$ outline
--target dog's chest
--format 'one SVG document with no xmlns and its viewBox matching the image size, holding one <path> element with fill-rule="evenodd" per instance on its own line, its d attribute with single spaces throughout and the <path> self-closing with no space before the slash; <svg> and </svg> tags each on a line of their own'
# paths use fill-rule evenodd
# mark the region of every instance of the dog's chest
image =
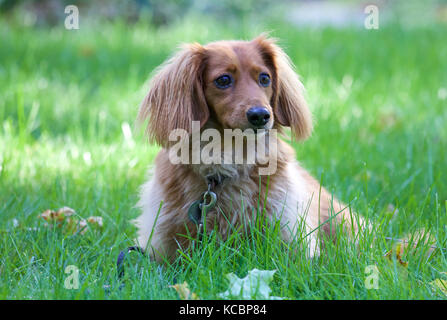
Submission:
<svg viewBox="0 0 447 320">
<path fill-rule="evenodd" d="M 240 174 L 231 178 L 224 179 L 222 183 L 215 188 L 217 199 L 215 207 L 209 213 L 208 228 L 217 226 L 220 233 L 225 236 L 229 231 L 237 229 L 242 226 L 252 223 L 258 214 L 263 213 L 267 219 L 274 220 L 289 221 L 291 216 L 296 216 L 301 214 L 304 208 L 307 197 L 306 188 L 300 180 L 296 171 L 291 167 L 281 174 L 270 177 L 266 176 L 259 176 L 240 173 Z"/>
</svg>

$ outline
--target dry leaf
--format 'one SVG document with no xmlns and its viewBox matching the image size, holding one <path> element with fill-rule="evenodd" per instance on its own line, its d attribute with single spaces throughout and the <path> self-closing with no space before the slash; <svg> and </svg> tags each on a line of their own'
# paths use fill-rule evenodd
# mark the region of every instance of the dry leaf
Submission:
<svg viewBox="0 0 447 320">
<path fill-rule="evenodd" d="M 63 207 L 59 209 L 58 208 L 57 214 L 60 215 L 64 215 L 66 217 L 74 215 L 76 213 L 74 209 L 67 207 Z"/>
<path fill-rule="evenodd" d="M 441 292 L 447 296 L 447 280 L 439 279 L 435 279 L 435 280 L 429 283 L 429 284 L 435 288 L 439 289 Z"/>
<path fill-rule="evenodd" d="M 190 291 L 189 287 L 187 282 L 185 280 L 185 282 L 181 284 L 177 284 L 169 286 L 170 287 L 175 289 L 179 295 L 180 299 L 183 300 L 200 300 L 200 298 L 194 293 Z"/>
<path fill-rule="evenodd" d="M 103 221 L 102 217 L 96 216 L 89 216 L 91 217 L 87 218 L 87 222 L 92 226 L 100 228 L 104 227 L 103 226 Z"/>
<path fill-rule="evenodd" d="M 85 219 L 80 218 L 75 215 L 76 211 L 68 207 L 63 207 L 56 211 L 49 209 L 44 212 L 39 216 L 49 223 L 44 226 L 56 226 L 60 228 L 64 227 L 62 231 L 68 234 L 73 234 L 78 233 L 82 235 L 86 233 L 90 225 L 94 228 L 103 228 L 103 222 L 102 217 L 96 216 L 90 216 L 89 218 Z"/>
<path fill-rule="evenodd" d="M 88 57 L 89 57 L 95 54 L 95 51 L 93 47 L 84 45 L 85 46 L 80 47 L 80 50 L 79 48 L 78 52 L 81 56 Z"/>
<path fill-rule="evenodd" d="M 74 210 L 68 207 L 64 207 L 54 211 L 49 209 L 43 212 L 40 216 L 42 218 L 48 222 L 52 223 L 55 222 L 60 223 L 64 222 L 66 218 L 71 216 L 75 214 Z"/>
<path fill-rule="evenodd" d="M 428 231 L 422 228 L 408 234 L 402 239 L 387 238 L 388 240 L 392 240 L 399 241 L 395 248 L 389 251 L 384 256 L 390 258 L 394 255 L 391 253 L 395 250 L 396 256 L 401 264 L 406 266 L 407 263 L 402 261 L 401 258 L 404 251 L 408 251 L 409 248 L 416 249 L 420 249 L 427 250 L 428 256 L 430 256 L 437 247 L 433 244 L 436 244 L 436 240 L 434 236 Z"/>
<path fill-rule="evenodd" d="M 408 266 L 408 262 L 402 260 L 402 256 L 404 251 L 404 245 L 401 243 L 397 243 L 394 248 L 387 252 L 384 256 L 385 257 L 391 260 L 392 260 L 394 256 L 398 262 L 404 267 L 406 267 Z"/>
</svg>

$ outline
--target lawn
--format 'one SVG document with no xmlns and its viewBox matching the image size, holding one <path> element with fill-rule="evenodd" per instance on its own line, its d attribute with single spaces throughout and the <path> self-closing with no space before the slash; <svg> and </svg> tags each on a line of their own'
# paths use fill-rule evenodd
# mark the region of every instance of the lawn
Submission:
<svg viewBox="0 0 447 320">
<path fill-rule="evenodd" d="M 256 25 L 221 26 L 206 20 L 188 19 L 158 30 L 143 23 L 132 25 L 115 22 L 82 25 L 80 30 L 64 30 L 63 25 L 50 28 L 27 27 L 0 20 L 0 299 L 179 299 L 171 284 L 185 282 L 201 299 L 216 299 L 228 286 L 228 272 L 244 278 L 251 269 L 276 270 L 271 286 L 273 295 L 291 299 L 446 299 L 445 292 L 430 283 L 437 279 L 447 279 L 447 252 L 439 249 L 428 255 L 428 246 L 420 243 L 401 257 L 409 266 L 383 256 L 394 246 L 386 237 L 399 238 L 423 229 L 430 232 L 437 248 L 447 248 L 447 156 L 447 58 L 446 26 L 404 29 L 398 26 L 383 26 L 379 30 L 351 29 L 312 29 L 274 22 Z M 236 235 L 224 244 L 212 235 L 194 250 L 182 253 L 173 264 L 160 266 L 135 253 L 129 255 L 124 282 L 118 281 L 115 265 L 119 252 L 132 244 L 137 232 L 129 221 L 139 214 L 135 206 L 139 189 L 159 148 L 146 142 L 143 134 L 134 127 L 138 107 L 145 94 L 150 73 L 182 42 L 197 41 L 201 43 L 221 39 L 248 39 L 265 30 L 271 30 L 294 62 L 307 90 L 307 98 L 315 119 L 315 129 L 309 141 L 294 144 L 299 161 L 332 192 L 372 221 L 374 229 L 360 240 L 357 246 L 345 236 L 340 236 L 334 245 L 329 245 L 321 256 L 311 261 L 281 243 L 273 227 L 245 239 Z M 57 209 L 66 206 L 73 208 L 79 217 L 101 216 L 104 226 L 81 233 L 67 233 L 56 227 L 48 227 L 39 215 L 47 209 Z M 79 269 L 79 289 L 66 289 L 66 267 L 72 265 Z M 379 273 L 378 289 L 368 289 L 365 284 L 367 266 L 376 266 Z"/>
</svg>

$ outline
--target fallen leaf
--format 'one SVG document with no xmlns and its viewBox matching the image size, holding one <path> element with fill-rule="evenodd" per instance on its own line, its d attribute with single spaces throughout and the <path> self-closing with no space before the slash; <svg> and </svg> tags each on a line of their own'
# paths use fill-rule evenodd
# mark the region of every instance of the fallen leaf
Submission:
<svg viewBox="0 0 447 320">
<path fill-rule="evenodd" d="M 102 217 L 96 216 L 91 216 L 87 218 L 87 222 L 92 226 L 100 228 L 104 227 L 103 226 L 103 221 Z"/>
<path fill-rule="evenodd" d="M 65 221 L 66 218 L 71 216 L 75 214 L 74 210 L 68 207 L 64 207 L 54 211 L 49 209 L 43 212 L 40 216 L 42 218 L 48 222 L 56 222 L 60 223 Z"/>
<path fill-rule="evenodd" d="M 90 46 L 85 45 L 81 47 L 80 48 L 78 51 L 79 54 L 84 57 L 88 57 L 92 56 L 95 52 L 94 48 Z"/>
<path fill-rule="evenodd" d="M 246 300 L 259 299 L 282 300 L 283 298 L 270 295 L 272 290 L 269 286 L 270 283 L 276 270 L 265 270 L 251 269 L 245 278 L 239 278 L 232 273 L 225 275 L 229 281 L 229 287 L 227 291 L 219 294 L 220 297 L 226 299 L 242 299 Z"/>
<path fill-rule="evenodd" d="M 74 209 L 67 207 L 63 207 L 57 210 L 57 212 L 58 215 L 64 215 L 66 217 L 74 215 L 76 213 Z"/>
<path fill-rule="evenodd" d="M 403 250 L 404 252 L 404 245 L 401 243 L 397 243 L 394 248 L 387 252 L 384 256 L 384 257 L 390 259 L 388 260 L 392 260 L 394 258 L 393 257 L 404 267 L 408 267 L 408 262 L 402 260 Z"/>
<path fill-rule="evenodd" d="M 55 226 L 62 229 L 65 233 L 69 234 L 73 234 L 78 233 L 82 235 L 86 233 L 90 226 L 94 228 L 103 228 L 103 222 L 102 217 L 96 216 L 91 216 L 87 219 L 83 219 L 77 216 L 75 210 L 68 207 L 63 207 L 56 211 L 49 209 L 43 212 L 40 216 L 48 223 L 44 226 Z"/>
<path fill-rule="evenodd" d="M 435 280 L 429 283 L 432 287 L 439 289 L 443 294 L 447 296 L 447 280 L 441 279 L 435 279 Z"/>
<path fill-rule="evenodd" d="M 200 298 L 194 293 L 190 291 L 189 287 L 187 282 L 186 281 L 181 284 L 170 285 L 169 287 L 172 288 L 174 288 L 177 292 L 181 300 L 200 300 Z"/>
</svg>

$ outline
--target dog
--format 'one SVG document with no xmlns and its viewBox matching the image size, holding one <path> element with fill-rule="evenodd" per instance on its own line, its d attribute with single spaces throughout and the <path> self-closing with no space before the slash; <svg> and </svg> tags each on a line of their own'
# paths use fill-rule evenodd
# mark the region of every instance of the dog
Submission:
<svg viewBox="0 0 447 320">
<path fill-rule="evenodd" d="M 304 97 L 304 89 L 290 59 L 274 39 L 263 34 L 249 41 L 218 41 L 203 45 L 196 43 L 183 45 L 180 50 L 157 69 L 150 82 L 150 90 L 140 106 L 138 117 L 140 123 L 147 122 L 147 134 L 149 139 L 162 147 L 155 160 L 155 169 L 152 176 L 142 187 L 138 205 L 143 213 L 134 221 L 138 229 L 137 244 L 158 261 L 175 259 L 178 247 L 187 248 L 194 237 L 198 237 L 203 230 L 217 230 L 224 240 L 232 230 L 240 230 L 243 224 L 254 219 L 258 211 L 252 208 L 261 208 L 271 220 L 280 221 L 282 239 L 289 243 L 293 241 L 301 224 L 309 235 L 306 241 L 306 253 L 309 258 L 319 255 L 321 248 L 319 233 L 334 236 L 332 222 L 342 224 L 343 229 L 352 234 L 360 230 L 363 220 L 355 216 L 345 204 L 336 199 L 297 162 L 293 148 L 272 132 L 284 133 L 284 128 L 289 127 L 292 136 L 296 141 L 308 139 L 312 131 L 312 116 Z M 247 164 L 233 163 L 208 164 L 204 163 L 171 163 L 170 152 L 174 146 L 169 134 L 178 128 L 191 137 L 194 121 L 200 132 L 211 128 L 223 136 L 229 130 L 251 131 L 253 136 L 268 136 L 267 149 L 274 144 L 277 152 L 267 155 L 268 160 L 275 162 L 276 171 L 265 176 L 258 173 L 265 165 L 258 163 Z M 199 214 L 206 214 L 204 225 L 193 220 L 189 214 L 193 210 Z M 210 193 L 216 196 L 214 206 L 204 212 L 202 207 L 208 205 Z M 193 149 L 189 141 L 189 152 Z"/>
</svg>

